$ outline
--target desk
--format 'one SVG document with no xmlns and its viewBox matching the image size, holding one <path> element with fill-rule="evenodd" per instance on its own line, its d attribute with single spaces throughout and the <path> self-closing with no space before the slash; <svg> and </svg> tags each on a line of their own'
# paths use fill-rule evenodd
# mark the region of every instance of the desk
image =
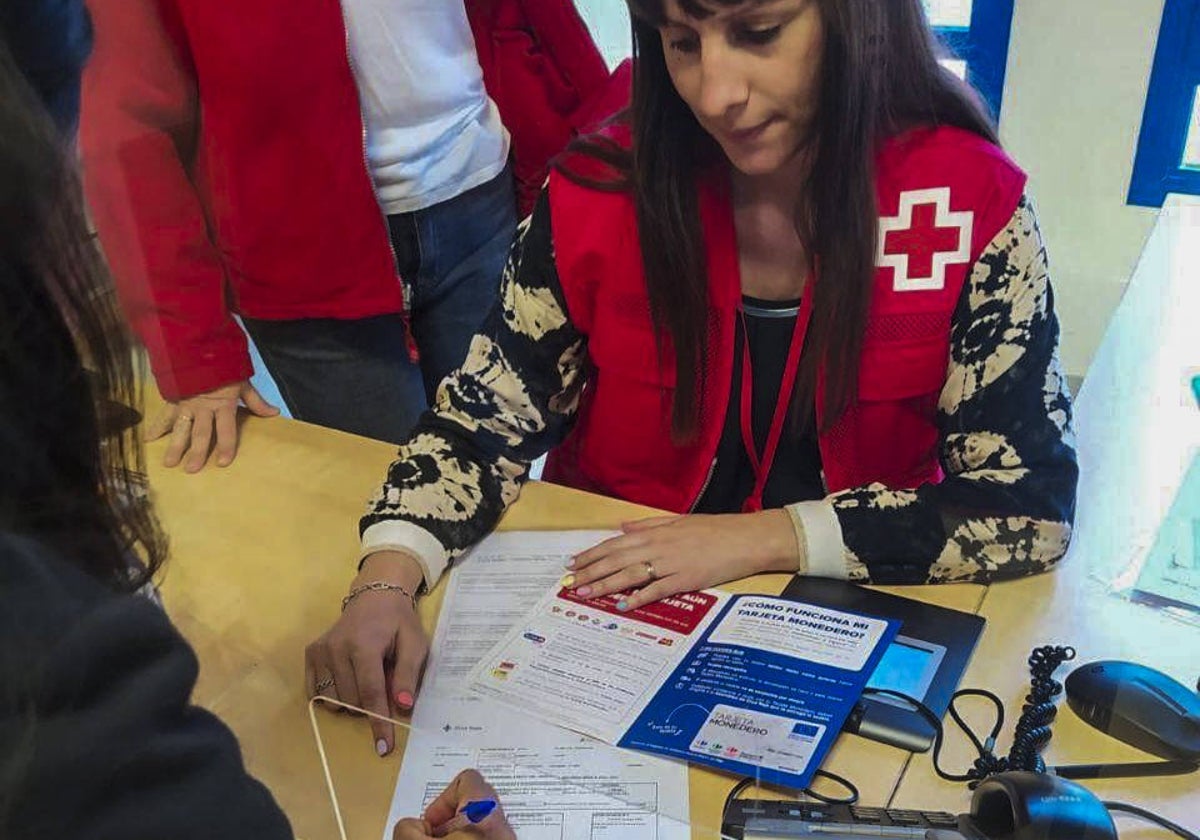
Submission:
<svg viewBox="0 0 1200 840">
<path fill-rule="evenodd" d="M 357 516 L 392 456 L 391 446 L 286 420 L 247 418 L 240 453 L 233 467 L 189 476 L 160 466 L 165 443 L 149 446 L 150 482 L 173 548 L 163 587 L 169 612 L 198 652 L 202 670 L 195 700 L 223 717 L 241 739 L 248 767 L 272 789 L 303 840 L 328 840 L 337 836 L 308 725 L 302 675 L 303 647 L 334 620 L 354 566 Z M 1176 339 L 1186 345 L 1181 328 L 1200 310 L 1194 274 L 1187 291 L 1181 260 L 1169 255 L 1159 265 L 1142 264 L 1148 276 L 1162 274 L 1189 296 L 1186 306 L 1159 285 L 1133 286 L 1120 320 L 1085 385 L 1078 409 L 1084 475 L 1078 531 L 1070 555 L 1058 573 L 993 587 L 953 586 L 892 590 L 931 602 L 986 614 L 990 624 L 965 683 L 995 689 L 1016 710 L 1027 679 L 1023 660 L 1032 646 L 1049 640 L 1078 646 L 1084 660 L 1111 655 L 1137 659 L 1194 682 L 1200 657 L 1200 634 L 1109 596 L 1091 576 L 1095 569 L 1125 557 L 1165 511 L 1182 471 L 1179 456 L 1200 426 L 1170 389 L 1182 381 L 1158 355 Z M 963 787 L 940 784 L 929 771 L 927 759 L 855 737 L 845 737 L 825 765 L 857 782 L 865 803 L 964 810 L 969 797 Z M 399 759 L 377 759 L 363 722 L 326 714 L 323 725 L 353 840 L 380 839 Z M 557 487 L 532 482 L 500 526 L 505 529 L 608 528 L 646 509 Z M 1103 795 L 1131 799 L 1194 825 L 1200 806 L 1196 777 L 1096 783 Z M 1092 732 L 1064 710 L 1049 755 L 1055 763 L 1138 759 L 1134 752 Z M 729 782 L 708 770 L 691 771 L 693 822 L 715 827 Z M 1200 228 L 1200 209 L 1179 209 L 1158 235 L 1170 254 L 1183 250 L 1183 230 Z M 786 579 L 776 576 L 755 579 L 730 587 L 742 591 L 779 591 Z M 432 629 L 440 603 L 440 587 L 420 607 L 427 627 Z M 1139 428 L 1139 449 L 1130 451 L 1127 431 Z M 966 756 L 950 748 L 946 759 L 960 767 Z M 1123 838 L 1162 836 L 1148 831 Z"/>
<path fill-rule="evenodd" d="M 1188 384 L 1200 361 L 1200 282 L 1200 203 L 1174 197 L 1168 202 L 1088 374 L 1075 407 L 1081 475 L 1076 529 L 1068 555 L 1055 574 L 990 587 L 981 609 L 989 625 L 963 684 L 997 691 L 1011 716 L 1017 715 L 1029 682 L 1024 660 L 1031 648 L 1043 644 L 1070 644 L 1078 649 L 1080 662 L 1111 658 L 1132 660 L 1154 667 L 1193 687 L 1200 676 L 1200 630 L 1109 594 L 1110 584 L 1149 547 L 1191 459 L 1200 449 L 1200 417 Z M 1139 804 L 1195 830 L 1200 816 L 1200 775 L 1161 778 L 1088 781 L 1084 784 L 1104 798 Z M 1045 753 L 1049 764 L 1115 763 L 1157 760 L 1094 731 L 1064 707 L 1054 725 L 1054 738 Z M 931 772 L 928 756 L 914 757 L 892 805 L 963 810 L 966 800 L 962 786 L 942 782 Z M 1122 839 L 1172 836 L 1160 830 L 1121 819 Z M 947 767 L 963 768 L 971 757 L 960 748 L 946 751 Z M 951 748 L 963 740 L 951 736 Z"/>
<path fill-rule="evenodd" d="M 230 469 L 207 468 L 196 476 L 160 467 L 165 443 L 148 446 L 150 484 L 172 547 L 162 589 L 172 619 L 196 649 L 202 668 L 195 701 L 220 715 L 240 738 L 249 770 L 269 785 L 303 840 L 330 840 L 337 835 L 309 727 L 303 681 L 303 647 L 333 622 L 354 568 L 357 518 L 395 451 L 388 445 L 288 420 L 245 418 L 240 455 Z M 364 723 L 342 716 L 322 715 L 322 725 L 352 840 L 379 840 L 398 769 L 398 758 L 377 759 Z M 624 519 L 654 513 L 625 503 L 533 481 L 501 523 L 502 530 L 613 528 Z M 838 743 L 826 767 L 855 779 L 867 802 L 885 802 L 898 785 L 907 755 L 900 750 L 849 736 Z M 690 773 L 694 823 L 717 827 L 729 781 L 716 773 L 697 769 Z M 929 602 L 974 612 L 982 601 L 984 587 L 966 585 L 908 590 Z M 787 577 L 775 574 L 733 584 L 737 591 L 780 591 Z M 441 600 L 441 586 L 420 605 L 427 628 L 432 630 Z"/>
</svg>

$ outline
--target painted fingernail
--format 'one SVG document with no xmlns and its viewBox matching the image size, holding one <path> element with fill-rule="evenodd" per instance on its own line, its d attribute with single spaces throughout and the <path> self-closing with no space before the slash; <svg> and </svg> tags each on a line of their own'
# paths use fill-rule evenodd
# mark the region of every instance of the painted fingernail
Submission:
<svg viewBox="0 0 1200 840">
<path fill-rule="evenodd" d="M 414 697 L 409 691 L 400 691 L 395 696 L 395 700 L 398 705 L 406 709 L 410 709 L 414 704 Z"/>
<path fill-rule="evenodd" d="M 618 611 L 624 612 L 629 609 L 629 605 L 626 600 L 622 600 L 618 602 L 617 607 Z"/>
<path fill-rule="evenodd" d="M 565 568 L 570 569 L 574 569 L 576 566 L 576 559 L 572 558 L 570 562 L 566 564 Z"/>
<path fill-rule="evenodd" d="M 560 584 L 561 588 L 570 588 L 574 585 L 576 578 L 574 574 L 568 574 L 561 579 Z"/>
<path fill-rule="evenodd" d="M 592 592 L 592 587 L 584 585 L 575 590 L 576 594 L 582 597 L 588 597 Z"/>
<path fill-rule="evenodd" d="M 379 756 L 382 757 L 386 756 L 389 752 L 389 748 L 386 740 L 381 738 L 376 741 L 376 749 Z"/>
</svg>

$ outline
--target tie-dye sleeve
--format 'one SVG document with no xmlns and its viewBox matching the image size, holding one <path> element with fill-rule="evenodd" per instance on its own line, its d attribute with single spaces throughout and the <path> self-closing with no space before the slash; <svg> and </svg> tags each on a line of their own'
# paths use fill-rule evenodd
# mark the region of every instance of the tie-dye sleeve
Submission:
<svg viewBox="0 0 1200 840">
<path fill-rule="evenodd" d="M 824 500 L 793 505 L 798 518 L 808 529 L 809 573 L 878 583 L 905 584 L 1000 580 L 1047 571 L 1064 555 L 1071 535 L 1077 478 L 1069 395 L 1058 357 L 1059 327 L 1054 309 L 1045 249 L 1031 202 L 1023 197 L 1006 228 L 997 235 L 973 267 L 953 318 L 949 370 L 939 403 L 940 459 L 946 480 L 911 490 L 892 491 L 879 484 L 838 492 Z"/>
<path fill-rule="evenodd" d="M 421 559 L 427 585 L 433 586 L 450 561 L 490 533 L 503 512 L 515 499 L 533 461 L 563 439 L 574 419 L 585 375 L 586 339 L 570 322 L 554 262 L 548 199 L 544 193 L 534 213 L 521 224 L 501 282 L 500 299 L 474 339 L 463 366 L 440 384 L 434 409 L 426 413 L 403 445 L 360 523 L 364 555 L 391 548 L 410 550 Z"/>
</svg>

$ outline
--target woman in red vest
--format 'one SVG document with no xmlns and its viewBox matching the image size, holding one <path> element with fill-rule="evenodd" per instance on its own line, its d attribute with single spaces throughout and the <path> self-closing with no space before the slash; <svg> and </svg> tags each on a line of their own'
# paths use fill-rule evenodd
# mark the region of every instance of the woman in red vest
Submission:
<svg viewBox="0 0 1200 840">
<path fill-rule="evenodd" d="M 307 653 L 308 684 L 381 711 L 410 705 L 427 643 L 413 611 L 413 595 L 435 583 L 450 560 L 485 536 L 517 494 L 532 460 L 553 448 L 546 478 L 676 513 L 640 522 L 575 558 L 564 583 L 585 597 L 623 592 L 622 609 L 770 570 L 894 585 L 996 580 L 1047 571 L 1064 555 L 1071 532 L 1077 471 L 1045 253 L 1022 173 L 997 145 L 995 130 L 972 91 L 942 66 L 920 0 L 630 0 L 638 60 L 628 118 L 562 161 L 512 253 L 499 303 L 462 368 L 441 385 L 437 407 L 407 440 L 362 523 L 363 561 L 344 615 Z"/>
</svg>

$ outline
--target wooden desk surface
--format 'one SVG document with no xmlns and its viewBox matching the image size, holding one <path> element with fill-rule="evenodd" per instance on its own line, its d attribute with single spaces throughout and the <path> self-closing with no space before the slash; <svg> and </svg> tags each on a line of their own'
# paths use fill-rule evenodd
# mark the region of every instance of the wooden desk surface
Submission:
<svg viewBox="0 0 1200 840">
<path fill-rule="evenodd" d="M 1045 644 L 1071 645 L 1079 651 L 1076 661 L 1063 666 L 1056 675 L 1061 682 L 1076 664 L 1103 659 L 1132 660 L 1161 670 L 1192 687 L 1200 673 L 1200 630 L 1109 594 L 1107 585 L 1089 577 L 1087 560 L 1076 553 L 1055 574 L 991 586 L 980 612 L 989 624 L 961 686 L 994 690 L 1006 704 L 1006 721 L 997 752 L 1005 753 L 1030 682 L 1026 662 L 1031 648 Z M 1084 785 L 1103 798 L 1141 805 L 1195 830 L 1200 812 L 1200 783 L 1196 774 L 1173 777 L 1083 781 Z M 1044 753 L 1049 765 L 1118 763 L 1161 760 L 1111 739 L 1080 720 L 1060 697 L 1059 712 L 1052 726 L 1053 738 Z M 963 784 L 944 782 L 933 773 L 929 755 L 914 756 L 890 805 L 894 807 L 963 812 L 969 809 L 970 793 Z M 947 745 L 940 760 L 944 769 L 960 774 L 975 757 L 966 740 L 947 719 Z M 986 735 L 993 721 L 991 703 L 968 699 L 959 703 L 978 734 Z M 1146 840 L 1173 836 L 1143 823 L 1121 820 L 1121 840 Z"/>
<path fill-rule="evenodd" d="M 151 487 L 172 548 L 162 590 L 172 618 L 197 651 L 202 667 L 195 700 L 221 716 L 240 738 L 249 770 L 269 785 L 303 840 L 324 840 L 338 837 L 309 724 L 303 682 L 303 648 L 334 621 L 357 558 L 356 520 L 395 451 L 388 445 L 283 419 L 246 418 L 239 458 L 226 470 L 209 467 L 195 476 L 161 467 L 163 442 L 148 446 Z M 381 837 L 398 768 L 398 758 L 377 759 L 363 721 L 323 713 L 321 722 L 351 840 L 377 840 Z M 537 482 L 529 484 L 500 527 L 509 530 L 612 528 L 624 519 L 652 512 L 616 501 Z M 826 767 L 855 779 L 867 802 L 884 802 L 898 785 L 907 755 L 900 750 L 849 736 L 838 743 Z M 708 771 L 691 771 L 692 821 L 716 829 L 730 779 Z M 911 587 L 906 594 L 951 607 L 975 611 L 983 598 L 982 586 Z M 731 588 L 743 591 L 780 591 L 787 576 L 777 575 L 743 581 Z M 434 626 L 442 592 L 442 586 L 421 603 L 427 629 Z"/>
</svg>

